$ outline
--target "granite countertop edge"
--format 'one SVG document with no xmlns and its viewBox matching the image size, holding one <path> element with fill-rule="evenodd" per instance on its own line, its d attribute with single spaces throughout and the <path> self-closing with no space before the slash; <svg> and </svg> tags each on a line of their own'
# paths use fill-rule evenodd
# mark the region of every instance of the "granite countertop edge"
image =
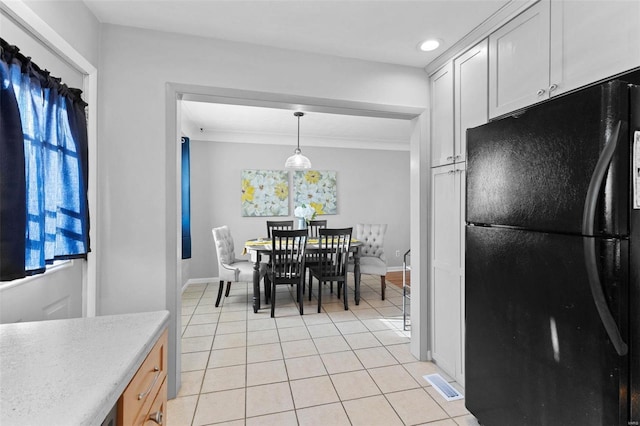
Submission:
<svg viewBox="0 0 640 426">
<path fill-rule="evenodd" d="M 168 326 L 169 311 L 150 312 L 81 318 L 0 325 L 0 424 L 31 425 L 35 421 L 44 421 L 52 425 L 93 425 L 100 424 L 113 407 L 157 340 Z"/>
</svg>

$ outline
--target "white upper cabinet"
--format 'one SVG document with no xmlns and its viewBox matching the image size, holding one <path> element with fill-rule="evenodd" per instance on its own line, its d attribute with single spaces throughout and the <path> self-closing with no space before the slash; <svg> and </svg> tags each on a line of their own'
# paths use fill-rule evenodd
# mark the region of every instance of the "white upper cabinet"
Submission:
<svg viewBox="0 0 640 426">
<path fill-rule="evenodd" d="M 490 35 L 489 40 L 489 56 L 490 60 L 489 77 L 489 111 L 490 117 L 495 117 L 539 101 L 548 98 L 549 76 L 549 38 L 550 12 L 549 3 L 543 1 L 534 5 Z"/>
<path fill-rule="evenodd" d="M 488 41 L 484 40 L 454 60 L 454 69 L 455 83 L 454 87 L 455 97 L 455 112 L 454 117 L 455 127 L 454 162 L 461 162 L 466 160 L 466 130 L 486 123 L 488 119 Z"/>
<path fill-rule="evenodd" d="M 554 96 L 616 75 L 640 66 L 640 1 L 609 1 L 541 0 L 490 35 L 489 40 L 490 69 L 489 74 L 489 116 L 493 118 L 519 109 Z"/>
<path fill-rule="evenodd" d="M 640 1 L 562 1 L 552 0 L 551 5 L 551 84 L 557 86 L 555 94 L 566 92 L 640 66 Z"/>
<path fill-rule="evenodd" d="M 430 80 L 431 88 L 431 167 L 452 163 L 454 158 L 453 146 L 454 122 L 454 109 L 453 105 L 454 91 L 453 62 L 449 63 L 432 75 Z"/>
</svg>

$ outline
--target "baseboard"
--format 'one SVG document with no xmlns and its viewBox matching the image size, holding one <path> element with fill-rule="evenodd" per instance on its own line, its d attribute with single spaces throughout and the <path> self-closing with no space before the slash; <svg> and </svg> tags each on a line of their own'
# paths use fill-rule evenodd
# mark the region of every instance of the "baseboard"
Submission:
<svg viewBox="0 0 640 426">
<path fill-rule="evenodd" d="M 195 278 L 187 280 L 187 281 L 182 287 L 182 292 L 183 292 L 187 289 L 189 285 L 196 284 L 203 284 L 219 282 L 217 277 L 213 277 L 211 278 Z"/>
</svg>

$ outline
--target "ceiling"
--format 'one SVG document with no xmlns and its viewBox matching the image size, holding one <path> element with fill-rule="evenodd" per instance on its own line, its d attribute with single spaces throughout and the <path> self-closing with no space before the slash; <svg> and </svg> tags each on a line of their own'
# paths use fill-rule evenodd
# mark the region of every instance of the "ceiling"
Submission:
<svg viewBox="0 0 640 426">
<path fill-rule="evenodd" d="M 246 143 L 288 145 L 295 147 L 297 140 L 298 120 L 291 110 L 250 106 L 219 104 L 189 101 L 182 101 L 183 128 L 192 139 L 237 143 Z M 333 148 L 347 147 L 356 149 L 409 150 L 409 140 L 411 133 L 411 125 L 408 120 L 324 113 L 320 112 L 306 112 L 300 119 L 300 143 L 302 149 L 309 146 Z"/>
<path fill-rule="evenodd" d="M 83 0 L 100 22 L 281 48 L 351 58 L 423 68 L 485 21 L 495 16 L 511 2 L 523 3 L 527 0 L 280 0 Z M 220 140 L 223 135 L 229 141 L 239 142 L 259 139 L 259 143 L 272 143 L 286 135 L 293 138 L 298 127 L 291 111 L 263 108 L 184 101 L 183 106 L 183 124 L 193 129 L 203 129 L 199 136 L 206 140 Z M 401 145 L 408 150 L 409 125 L 408 121 L 318 113 L 313 112 L 301 119 L 301 133 L 305 135 L 305 144 L 361 146 L 383 149 Z M 421 52 L 416 46 L 426 38 L 439 38 L 443 45 L 435 52 Z"/>
</svg>

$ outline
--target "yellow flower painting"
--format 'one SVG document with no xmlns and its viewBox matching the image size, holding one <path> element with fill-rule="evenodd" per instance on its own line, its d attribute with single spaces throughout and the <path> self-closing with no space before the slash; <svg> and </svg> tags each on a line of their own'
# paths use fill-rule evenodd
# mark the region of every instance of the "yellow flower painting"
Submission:
<svg viewBox="0 0 640 426">
<path fill-rule="evenodd" d="M 315 211 L 316 216 L 321 215 L 337 214 L 337 177 L 335 171 L 325 171 L 309 170 L 307 171 L 295 171 L 293 175 L 294 199 L 294 209 L 303 206 L 311 206 Z"/>
<path fill-rule="evenodd" d="M 289 204 L 288 200 L 289 192 L 288 172 L 277 170 L 243 170 L 241 180 L 241 206 L 242 216 L 246 217 L 257 216 L 287 216 L 289 212 Z"/>
</svg>

